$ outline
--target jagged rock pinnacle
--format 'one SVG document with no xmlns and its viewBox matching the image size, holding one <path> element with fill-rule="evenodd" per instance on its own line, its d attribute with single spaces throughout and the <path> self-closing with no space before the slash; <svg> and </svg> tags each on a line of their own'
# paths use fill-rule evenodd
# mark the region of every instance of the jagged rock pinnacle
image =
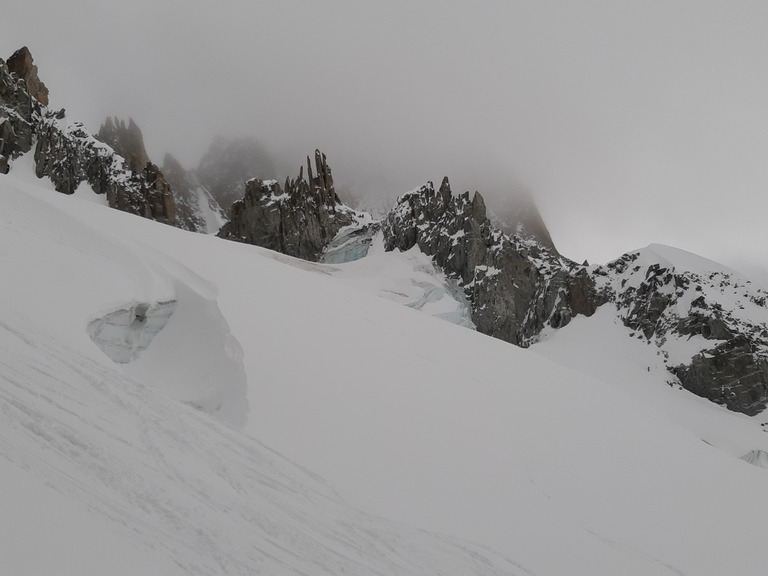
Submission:
<svg viewBox="0 0 768 576">
<path fill-rule="evenodd" d="M 128 168 L 138 173 L 145 168 L 149 160 L 144 144 L 141 130 L 131 117 L 126 127 L 125 122 L 116 118 L 108 117 L 97 134 L 98 139 L 112 147 L 116 153 L 123 157 Z"/>
<path fill-rule="evenodd" d="M 247 182 L 244 198 L 234 203 L 230 212 L 230 221 L 222 227 L 219 233 L 220 237 L 257 245 L 307 260 L 318 260 L 324 249 L 342 227 L 352 223 L 355 212 L 341 203 L 335 193 L 330 169 L 325 155 L 315 150 L 315 173 L 313 174 L 311 159 L 307 155 L 307 177 L 305 181 L 302 167 L 296 180 L 286 179 L 283 190 L 275 180 L 269 181 L 254 179 Z"/>
</svg>

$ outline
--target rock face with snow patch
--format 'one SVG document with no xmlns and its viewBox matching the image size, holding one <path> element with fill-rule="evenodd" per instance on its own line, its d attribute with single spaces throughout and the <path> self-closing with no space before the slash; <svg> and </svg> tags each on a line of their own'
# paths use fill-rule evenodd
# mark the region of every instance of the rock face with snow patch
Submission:
<svg viewBox="0 0 768 576">
<path fill-rule="evenodd" d="M 637 337 L 656 345 L 669 370 L 683 388 L 735 411 L 753 415 L 765 410 L 768 401 L 768 292 L 753 288 L 750 283 L 704 259 L 681 256 L 682 252 L 662 246 L 628 254 L 602 267 L 581 266 L 563 257 L 534 235 L 504 234 L 490 223 L 480 194 L 453 196 L 446 178 L 437 192 L 431 183 L 401 197 L 382 225 L 387 249 L 407 250 L 416 245 L 450 276 L 458 281 L 471 304 L 472 320 L 479 331 L 523 347 L 535 343 L 545 329 L 564 327 L 577 313 L 590 317 L 599 306 L 608 303 L 615 306 L 617 317 Z M 682 262 L 677 267 L 664 257 L 667 252 Z"/>
<path fill-rule="evenodd" d="M 245 197 L 234 203 L 230 212 L 230 221 L 221 228 L 219 236 L 223 238 L 256 245 L 310 261 L 318 261 L 326 247 L 342 228 L 356 222 L 360 215 L 342 203 L 335 192 L 330 168 L 327 163 L 325 155 L 315 150 L 316 175 L 313 175 L 311 161 L 307 156 L 307 176 L 305 180 L 302 168 L 297 179 L 286 179 L 283 189 L 276 180 L 251 180 L 246 183 Z"/>
<path fill-rule="evenodd" d="M 656 345 L 670 371 L 687 390 L 738 412 L 754 415 L 766 408 L 768 397 L 768 292 L 752 286 L 750 282 L 714 263 L 667 247 L 652 246 L 646 249 L 628 254 L 595 270 L 598 283 L 615 305 L 620 319 L 640 337 Z M 681 349 L 690 350 L 687 354 L 680 354 Z"/>
<path fill-rule="evenodd" d="M 534 239 L 506 235 L 489 222 L 483 197 L 477 192 L 471 199 L 468 192 L 458 197 L 453 197 L 447 177 L 436 192 L 431 182 L 401 197 L 383 224 L 386 249 L 405 251 L 416 245 L 461 285 L 472 306 L 472 320 L 479 331 L 520 346 L 532 345 L 545 327 L 559 328 L 566 325 L 575 314 L 591 315 L 603 301 L 586 269 L 562 257 Z"/>
<path fill-rule="evenodd" d="M 89 134 L 80 123 L 67 124 L 62 110 L 58 113 L 47 112 L 41 120 L 37 129 L 37 141 L 35 152 L 36 176 L 50 178 L 58 192 L 72 194 L 82 182 L 87 182 L 96 193 L 105 194 L 111 207 L 170 225 L 175 224 L 175 207 L 172 192 L 162 173 L 157 166 L 149 162 L 139 171 L 131 170 L 125 163 L 123 157 L 117 154 L 112 147 Z"/>
</svg>

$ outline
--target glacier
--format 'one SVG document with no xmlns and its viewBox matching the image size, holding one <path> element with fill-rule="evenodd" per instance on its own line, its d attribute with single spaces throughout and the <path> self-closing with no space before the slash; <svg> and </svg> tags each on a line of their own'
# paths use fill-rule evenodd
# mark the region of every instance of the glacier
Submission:
<svg viewBox="0 0 768 576">
<path fill-rule="evenodd" d="M 759 554 L 768 526 L 762 501 L 768 476 L 741 457 L 768 451 L 762 416 L 747 417 L 665 384 L 663 362 L 654 347 L 628 336 L 629 330 L 608 312 L 578 319 L 525 351 L 439 318 L 460 312 L 463 305 L 446 290 L 437 301 L 427 295 L 444 280 L 420 252 L 385 253 L 374 239 L 365 258 L 345 263 L 309 263 L 262 249 L 176 229 L 110 209 L 79 194 L 64 197 L 23 169 L 24 157 L 0 178 L 0 242 L 5 283 L 0 294 L 0 470 L 3 480 L 0 564 L 7 573 L 336 574 L 680 575 L 764 575 L 767 563 Z M 89 338 L 88 324 L 132 303 L 175 302 L 177 308 L 151 342 L 128 364 L 115 363 Z M 196 367 L 218 361 L 213 384 Z M 226 401 L 235 414 L 217 414 Z"/>
</svg>

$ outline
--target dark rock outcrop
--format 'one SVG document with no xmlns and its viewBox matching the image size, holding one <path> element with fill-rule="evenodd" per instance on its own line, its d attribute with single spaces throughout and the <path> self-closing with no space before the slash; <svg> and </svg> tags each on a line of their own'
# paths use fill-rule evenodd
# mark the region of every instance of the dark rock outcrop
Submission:
<svg viewBox="0 0 768 576">
<path fill-rule="evenodd" d="M 719 404 L 723 404 L 732 410 L 750 415 L 756 415 L 766 408 L 768 401 L 768 361 L 756 343 L 746 336 L 738 335 L 694 356 L 690 364 L 673 367 L 672 370 L 686 389 Z"/>
<path fill-rule="evenodd" d="M 209 192 L 224 212 L 228 213 L 232 205 L 243 197 L 245 182 L 255 178 L 264 180 L 276 178 L 277 174 L 273 161 L 266 149 L 254 138 L 228 139 L 219 137 L 215 139 L 201 160 L 195 173 L 198 180 Z"/>
<path fill-rule="evenodd" d="M 492 225 L 487 216 L 485 203 L 480 193 L 453 197 L 447 177 L 436 192 L 431 182 L 401 197 L 384 222 L 383 228 L 386 250 L 407 250 L 416 245 L 450 276 L 458 281 L 471 304 L 473 321 L 479 331 L 520 346 L 531 345 L 546 327 L 558 328 L 566 325 L 575 314 L 591 315 L 604 300 L 595 288 L 593 280 L 583 267 L 562 257 L 535 239 L 506 234 Z"/>
<path fill-rule="evenodd" d="M 311 161 L 307 156 L 307 175 L 306 180 L 302 168 L 297 179 L 287 178 L 283 187 L 275 180 L 251 180 L 246 183 L 245 197 L 234 203 L 230 211 L 230 221 L 223 226 L 218 235 L 223 238 L 256 245 L 310 261 L 317 261 L 325 248 L 341 229 L 355 222 L 358 214 L 340 202 L 335 192 L 331 171 L 323 154 L 315 150 L 315 172 L 313 176 Z"/>
<path fill-rule="evenodd" d="M 712 271 L 706 274 L 680 269 L 667 262 L 660 262 L 650 248 L 646 250 L 651 253 L 633 252 L 594 270 L 598 281 L 616 307 L 620 319 L 639 336 L 656 345 L 669 371 L 677 377 L 683 388 L 737 412 L 753 415 L 763 410 L 768 403 L 768 331 L 766 307 L 766 293 L 724 271 Z M 675 351 L 683 348 L 690 349 L 692 343 L 697 341 L 699 351 L 687 360 L 677 359 Z"/>
</svg>

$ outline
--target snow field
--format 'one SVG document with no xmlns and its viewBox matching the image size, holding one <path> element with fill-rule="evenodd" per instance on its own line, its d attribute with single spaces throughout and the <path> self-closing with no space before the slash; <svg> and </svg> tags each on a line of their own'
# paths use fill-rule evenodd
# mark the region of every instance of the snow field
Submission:
<svg viewBox="0 0 768 576">
<path fill-rule="evenodd" d="M 155 567 L 173 563 L 187 573 L 334 573 L 431 574 L 504 573 L 611 575 L 763 575 L 767 564 L 759 553 L 768 525 L 762 502 L 766 472 L 737 458 L 753 449 L 767 449 L 756 422 L 665 386 L 659 366 L 599 313 L 594 319 L 579 318 L 547 341 L 525 351 L 370 294 L 384 291 L 419 300 L 404 260 L 372 251 L 371 260 L 330 266 L 302 262 L 257 248 L 173 229 L 6 177 L 2 185 L 1 246 L 9 287 L 3 293 L 3 458 L 13 477 L 51 484 L 39 494 L 80 510 L 72 520 L 83 525 L 82 544 L 105 523 L 119 534 L 132 533 L 130 554 Z M 129 302 L 155 302 L 173 298 L 191 303 L 173 315 L 142 356 L 145 369 L 122 368 L 104 356 L 86 335 L 87 322 Z M 237 347 L 241 349 L 248 412 L 239 419 L 217 414 L 231 429 L 162 395 L 166 374 L 178 374 L 176 396 L 199 385 L 182 365 L 194 356 L 223 367 L 215 373 L 237 380 Z M 350 505 L 412 527 L 448 534 L 495 550 L 515 563 L 446 538 L 392 525 L 348 509 L 325 484 L 302 468 L 321 474 Z M 387 267 L 399 270 L 399 288 L 380 287 L 359 269 L 375 265 L 381 278 L 389 278 Z M 209 347 L 196 337 L 210 326 L 221 344 Z M 17 513 L 23 528 L 32 531 L 44 518 Z M 236 405 L 234 387 L 222 384 L 218 398 Z M 61 554 L 52 541 L 37 542 Z"/>
</svg>

